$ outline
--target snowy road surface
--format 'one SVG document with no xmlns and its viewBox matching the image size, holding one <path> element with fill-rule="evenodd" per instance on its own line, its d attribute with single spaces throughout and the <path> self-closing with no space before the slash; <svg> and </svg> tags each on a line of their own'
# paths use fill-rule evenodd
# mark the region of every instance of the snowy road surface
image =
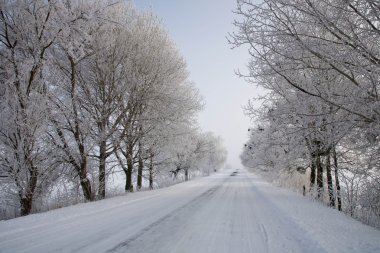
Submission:
<svg viewBox="0 0 380 253">
<path fill-rule="evenodd" d="M 336 211 L 309 200 L 291 192 L 273 186 L 241 169 L 238 173 L 224 172 L 167 188 L 154 191 L 146 191 L 87 204 L 82 204 L 41 214 L 0 222 L 0 252 L 12 253 L 21 252 L 129 252 L 181 253 L 194 252 L 198 253 L 207 252 L 317 252 L 380 252 L 380 231 L 353 220 Z"/>
</svg>

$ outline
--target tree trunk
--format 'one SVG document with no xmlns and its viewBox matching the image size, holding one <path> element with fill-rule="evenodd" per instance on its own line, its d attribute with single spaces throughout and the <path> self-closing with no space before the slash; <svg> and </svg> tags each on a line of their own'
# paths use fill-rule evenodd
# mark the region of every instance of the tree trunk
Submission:
<svg viewBox="0 0 380 253">
<path fill-rule="evenodd" d="M 138 160 L 138 168 L 137 185 L 137 190 L 140 190 L 142 187 L 143 169 L 144 165 L 143 163 L 142 156 L 141 152 L 142 152 L 141 144 L 139 143 Z"/>
<path fill-rule="evenodd" d="M 25 196 L 20 199 L 21 211 L 21 216 L 25 216 L 30 214 L 31 213 L 33 198 L 33 194 L 27 193 Z"/>
<path fill-rule="evenodd" d="M 128 168 L 125 172 L 125 187 L 124 188 L 125 192 L 129 192 L 129 187 L 128 189 L 130 182 L 129 184 L 128 173 Z"/>
<path fill-rule="evenodd" d="M 71 165 L 73 166 L 79 177 L 81 186 L 82 187 L 83 195 L 86 201 L 93 201 L 94 199 L 94 194 L 93 196 L 92 190 L 91 183 L 87 177 L 87 156 L 85 152 L 85 149 L 80 137 L 79 127 L 76 127 L 74 133 L 75 138 L 79 151 L 81 161 L 79 165 L 73 156 L 68 150 L 68 145 L 62 131 L 57 127 L 56 131 L 58 135 L 63 143 L 64 143 L 64 147 L 63 148 L 70 161 Z"/>
<path fill-rule="evenodd" d="M 323 198 L 323 167 L 321 162 L 321 158 L 319 154 L 316 157 L 316 161 L 317 179 L 317 198 L 319 199 Z"/>
<path fill-rule="evenodd" d="M 82 179 L 81 178 L 80 184 L 81 182 L 81 186 L 85 200 L 88 201 L 93 201 L 94 199 L 94 197 L 92 193 L 92 189 L 91 184 L 88 178 L 86 177 Z"/>
<path fill-rule="evenodd" d="M 99 154 L 99 181 L 98 198 L 100 199 L 104 199 L 106 194 L 106 150 L 106 140 L 105 142 L 104 140 L 100 142 L 99 149 L 100 147 Z"/>
<path fill-rule="evenodd" d="M 341 195 L 340 192 L 340 184 L 338 174 L 338 164 L 336 152 L 335 147 L 333 149 L 333 153 L 334 169 L 336 190 L 337 202 L 337 207 L 339 211 L 342 211 Z"/>
<path fill-rule="evenodd" d="M 314 191 L 315 182 L 316 176 L 316 157 L 314 156 L 312 156 L 311 161 L 311 165 L 310 182 L 310 192 L 313 193 Z"/>
<path fill-rule="evenodd" d="M 132 176 L 133 166 L 133 145 L 128 145 L 127 156 L 127 167 L 126 180 L 125 191 L 128 192 L 133 192 Z"/>
<path fill-rule="evenodd" d="M 185 171 L 185 181 L 188 181 L 189 179 L 189 174 L 188 169 L 184 169 Z"/>
<path fill-rule="evenodd" d="M 24 197 L 22 193 L 19 194 L 20 196 L 21 216 L 25 216 L 30 214 L 32 210 L 33 198 L 36 187 L 37 186 L 38 172 L 37 168 L 33 166 L 32 165 L 30 171 L 29 169 L 30 177 Z"/>
<path fill-rule="evenodd" d="M 71 98 L 72 109 L 74 116 L 74 124 L 73 131 L 75 140 L 79 150 L 81 161 L 79 166 L 76 162 L 72 163 L 76 169 L 79 176 L 84 198 L 87 201 L 94 201 L 94 195 L 92 192 L 91 182 L 87 177 L 87 156 L 81 135 L 80 122 L 78 114 L 77 103 L 77 99 L 76 68 L 76 64 L 74 60 L 71 56 L 67 56 L 70 62 L 71 70 L 71 90 L 70 94 Z M 68 146 L 64 136 L 61 130 L 59 128 L 58 133 L 64 143 L 66 148 Z M 74 157 L 68 152 L 68 155 L 72 161 L 75 161 Z"/>
<path fill-rule="evenodd" d="M 332 180 L 331 169 L 331 156 L 330 152 L 329 152 L 326 159 L 326 166 L 327 182 L 328 186 L 329 202 L 329 206 L 334 207 L 335 205 L 334 196 L 334 192 Z"/>
<path fill-rule="evenodd" d="M 149 171 L 149 186 L 150 190 L 153 190 L 153 157 L 151 154 L 150 158 Z"/>
<path fill-rule="evenodd" d="M 80 168 L 79 174 L 81 187 L 82 187 L 83 194 L 86 201 L 93 201 L 94 199 L 94 197 L 92 191 L 91 183 L 87 177 L 87 161 L 85 157 L 84 158 L 82 157 L 83 160 L 82 161 Z"/>
</svg>

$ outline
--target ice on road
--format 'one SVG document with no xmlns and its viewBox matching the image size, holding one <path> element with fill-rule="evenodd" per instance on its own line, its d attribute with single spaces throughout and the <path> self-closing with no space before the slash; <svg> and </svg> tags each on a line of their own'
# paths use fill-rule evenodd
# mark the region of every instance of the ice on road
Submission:
<svg viewBox="0 0 380 253">
<path fill-rule="evenodd" d="M 243 170 L 233 172 L 228 171 L 159 190 L 142 192 L 91 203 L 78 205 L 41 214 L 0 222 L 0 252 L 119 252 L 169 253 L 238 252 L 380 252 L 380 231 L 355 221 L 339 212 L 291 192 L 272 186 L 258 177 Z"/>
</svg>

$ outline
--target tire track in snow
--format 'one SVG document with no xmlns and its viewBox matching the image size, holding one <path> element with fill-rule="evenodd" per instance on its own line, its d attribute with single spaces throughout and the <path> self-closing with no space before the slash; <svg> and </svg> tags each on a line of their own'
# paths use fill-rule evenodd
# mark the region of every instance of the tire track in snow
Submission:
<svg viewBox="0 0 380 253">
<path fill-rule="evenodd" d="M 130 245 L 146 234 L 155 230 L 159 228 L 163 224 L 169 220 L 179 216 L 184 212 L 188 210 L 197 210 L 197 207 L 201 206 L 205 199 L 207 199 L 213 195 L 219 188 L 221 188 L 224 183 L 227 179 L 220 184 L 211 188 L 184 205 L 174 210 L 173 212 L 166 215 L 154 222 L 150 224 L 126 240 L 120 243 L 114 247 L 106 251 L 108 253 L 123 251 L 127 251 L 129 245 Z"/>
<path fill-rule="evenodd" d="M 264 238 L 265 243 L 268 245 L 269 243 L 268 235 L 266 231 L 265 226 L 262 224 L 260 224 L 260 229 Z"/>
<path fill-rule="evenodd" d="M 289 248 L 289 250 L 294 250 L 298 247 L 299 252 L 308 252 L 323 253 L 327 252 L 319 242 L 315 240 L 311 234 L 300 226 L 288 215 L 280 210 L 265 194 L 261 192 L 259 187 L 256 186 L 255 182 L 246 177 L 250 182 L 252 192 L 254 193 L 259 204 L 256 215 L 259 218 L 265 221 L 264 223 L 260 224 L 260 229 L 268 246 L 271 246 L 270 243 L 269 237 L 280 239 L 278 235 L 281 235 L 285 248 L 290 245 L 284 244 L 287 242 L 291 242 L 293 248 Z M 274 227 L 277 227 L 276 231 L 273 230 Z M 268 250 L 271 252 L 274 250 Z"/>
</svg>

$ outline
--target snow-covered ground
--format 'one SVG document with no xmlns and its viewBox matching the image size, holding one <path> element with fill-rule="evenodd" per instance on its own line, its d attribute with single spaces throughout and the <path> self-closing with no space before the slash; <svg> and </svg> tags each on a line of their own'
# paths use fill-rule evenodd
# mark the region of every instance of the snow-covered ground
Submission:
<svg viewBox="0 0 380 253">
<path fill-rule="evenodd" d="M 355 252 L 380 252 L 380 231 L 360 223 L 334 210 L 286 190 L 275 187 L 265 182 L 258 177 L 243 170 L 237 172 L 227 171 L 163 189 L 136 193 L 92 203 L 82 204 L 45 213 L 0 222 L 0 252 L 12 253 L 21 252 L 144 252 L 182 253 L 191 252 Z"/>
</svg>

